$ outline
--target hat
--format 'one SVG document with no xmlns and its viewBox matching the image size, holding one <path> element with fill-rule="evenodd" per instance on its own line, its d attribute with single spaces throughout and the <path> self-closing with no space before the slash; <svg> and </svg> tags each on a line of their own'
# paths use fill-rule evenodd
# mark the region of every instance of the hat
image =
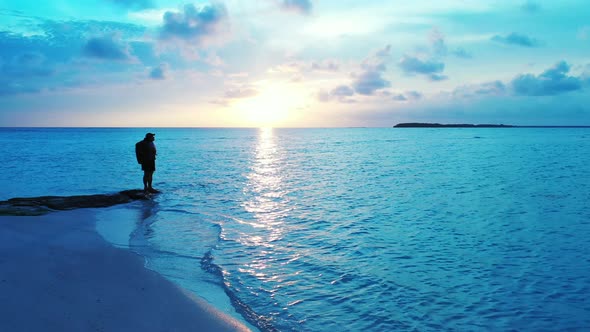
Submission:
<svg viewBox="0 0 590 332">
<path fill-rule="evenodd" d="M 154 133 L 148 133 L 144 136 L 146 137 L 144 138 L 153 137 L 156 135 Z"/>
</svg>

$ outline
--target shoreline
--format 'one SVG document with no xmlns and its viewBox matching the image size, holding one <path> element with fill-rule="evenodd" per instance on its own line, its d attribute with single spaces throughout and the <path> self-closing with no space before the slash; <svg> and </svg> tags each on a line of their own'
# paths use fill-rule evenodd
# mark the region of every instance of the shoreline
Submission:
<svg viewBox="0 0 590 332">
<path fill-rule="evenodd" d="M 55 212 L 40 216 L 0 216 L 0 300 L 2 304 L 0 330 L 12 331 L 41 330 L 116 331 L 250 331 L 245 325 L 146 267 L 142 257 L 128 250 L 113 246 L 102 237 L 95 228 L 95 216 L 93 211 L 81 209 L 71 211 Z"/>
</svg>

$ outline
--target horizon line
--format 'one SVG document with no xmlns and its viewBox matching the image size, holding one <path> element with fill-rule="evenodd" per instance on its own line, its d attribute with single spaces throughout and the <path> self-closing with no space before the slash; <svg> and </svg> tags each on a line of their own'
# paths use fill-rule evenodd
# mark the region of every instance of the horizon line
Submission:
<svg viewBox="0 0 590 332">
<path fill-rule="evenodd" d="M 326 126 L 308 127 L 300 127 L 262 126 L 257 127 L 253 126 L 249 127 L 244 126 L 244 127 L 235 126 L 231 127 L 215 126 L 0 126 L 0 129 L 135 129 L 133 128 L 140 129 L 157 128 L 164 129 L 260 129 L 264 128 L 279 129 L 369 129 L 373 128 L 377 129 L 381 128 L 402 129 L 413 129 L 411 128 L 395 128 L 392 126 L 338 126 L 330 127 Z M 590 125 L 504 125 L 507 127 L 489 128 L 490 129 L 530 128 L 590 128 Z M 442 127 L 438 128 L 422 128 L 423 129 L 470 129 L 468 128 L 449 128 Z M 483 128 L 473 127 L 473 129 L 485 129 Z M 413 128 L 416 129 L 422 129 L 420 128 Z"/>
</svg>

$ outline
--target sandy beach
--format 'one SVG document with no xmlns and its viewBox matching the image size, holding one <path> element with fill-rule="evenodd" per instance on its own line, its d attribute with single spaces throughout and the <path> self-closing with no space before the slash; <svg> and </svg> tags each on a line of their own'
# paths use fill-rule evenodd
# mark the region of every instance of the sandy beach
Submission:
<svg viewBox="0 0 590 332">
<path fill-rule="evenodd" d="M 249 331 L 247 327 L 236 320 L 220 312 L 201 299 L 192 296 L 155 272 L 145 268 L 143 258 L 126 250 L 112 247 L 95 231 L 92 211 L 82 209 L 31 217 L 0 217 L 0 331 L 208 331 Z"/>
</svg>

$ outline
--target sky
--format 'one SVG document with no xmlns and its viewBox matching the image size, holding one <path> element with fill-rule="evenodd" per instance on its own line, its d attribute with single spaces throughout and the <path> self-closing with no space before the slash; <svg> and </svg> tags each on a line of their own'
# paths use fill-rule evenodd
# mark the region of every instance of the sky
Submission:
<svg viewBox="0 0 590 332">
<path fill-rule="evenodd" d="M 309 0 L 205 1 L 125 0 L 0 0 L 0 126 L 105 127 L 387 127 L 403 122 L 476 123 L 527 125 L 590 125 L 590 7 L 587 0 L 489 0 L 389 1 Z"/>
</svg>

